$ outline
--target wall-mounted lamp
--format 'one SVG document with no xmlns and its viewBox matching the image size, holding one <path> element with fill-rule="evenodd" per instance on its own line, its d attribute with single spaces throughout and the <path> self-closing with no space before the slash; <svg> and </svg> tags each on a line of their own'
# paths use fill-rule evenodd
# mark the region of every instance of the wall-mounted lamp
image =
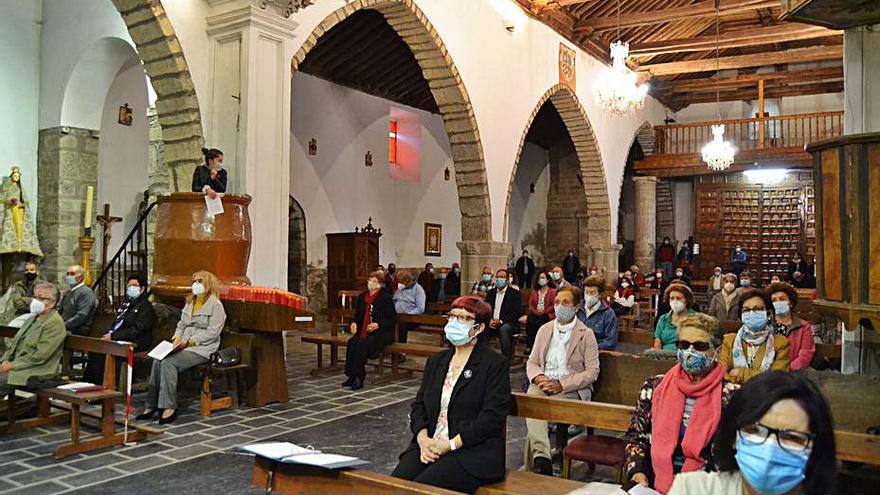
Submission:
<svg viewBox="0 0 880 495">
<path fill-rule="evenodd" d="M 492 0 L 492 6 L 502 18 L 504 28 L 512 35 L 516 34 L 523 31 L 526 25 L 527 17 L 523 10 L 513 2 L 506 0 Z"/>
</svg>

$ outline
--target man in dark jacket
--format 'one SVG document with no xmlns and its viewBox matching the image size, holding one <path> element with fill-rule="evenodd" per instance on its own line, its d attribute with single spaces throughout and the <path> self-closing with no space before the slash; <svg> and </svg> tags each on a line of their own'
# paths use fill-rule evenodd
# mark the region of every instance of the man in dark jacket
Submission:
<svg viewBox="0 0 880 495">
<path fill-rule="evenodd" d="M 152 336 L 156 318 L 154 307 L 148 298 L 147 284 L 144 275 L 133 274 L 128 276 L 126 292 L 126 301 L 120 308 L 112 325 L 102 337 L 102 340 L 133 342 L 136 352 L 149 350 L 152 344 Z M 105 361 L 103 355 L 90 353 L 87 366 L 84 374 L 84 381 L 92 383 L 101 383 L 103 379 L 104 365 Z"/>
<path fill-rule="evenodd" d="M 427 263 L 423 271 L 419 275 L 417 281 L 420 286 L 422 286 L 428 301 L 436 301 L 436 296 L 434 292 L 434 268 L 432 263 Z"/>
<path fill-rule="evenodd" d="M 452 263 L 450 272 L 448 273 L 446 285 L 446 296 L 461 296 L 461 272 L 459 262 Z"/>
<path fill-rule="evenodd" d="M 16 315 L 28 314 L 31 301 L 33 299 L 34 289 L 38 284 L 45 282 L 39 275 L 36 263 L 32 262 L 27 262 L 24 267 L 23 279 L 17 281 L 13 283 L 9 290 L 11 299 L 15 310 Z"/>
<path fill-rule="evenodd" d="M 515 269 L 516 271 L 517 281 L 520 287 L 525 288 L 531 287 L 532 281 L 535 275 L 535 264 L 526 249 L 523 249 L 521 257 L 516 261 Z"/>
<path fill-rule="evenodd" d="M 578 272 L 581 270 L 581 265 L 579 259 L 575 254 L 574 249 L 570 249 L 567 256 L 563 260 L 562 267 L 565 280 L 572 284 L 576 284 Z"/>
<path fill-rule="evenodd" d="M 70 289 L 62 297 L 59 307 L 59 313 L 64 321 L 68 334 L 86 336 L 90 334 L 97 307 L 96 296 L 90 287 L 84 284 L 84 269 L 78 265 L 71 265 L 67 271 L 65 280 Z"/>
<path fill-rule="evenodd" d="M 513 354 L 513 336 L 519 332 L 519 319 L 523 312 L 520 292 L 508 286 L 508 273 L 506 269 L 501 269 L 496 272 L 495 287 L 488 291 L 485 301 L 493 308 L 493 315 L 489 325 L 490 330 L 497 332 L 501 343 L 502 353 L 509 361 Z"/>
<path fill-rule="evenodd" d="M 598 345 L 599 350 L 613 350 L 617 347 L 618 335 L 618 324 L 617 317 L 614 312 L 608 305 L 604 299 L 604 292 L 606 285 L 606 280 L 600 276 L 591 276 L 584 280 L 584 303 L 577 313 L 577 317 L 589 328 L 593 331 Z"/>
</svg>

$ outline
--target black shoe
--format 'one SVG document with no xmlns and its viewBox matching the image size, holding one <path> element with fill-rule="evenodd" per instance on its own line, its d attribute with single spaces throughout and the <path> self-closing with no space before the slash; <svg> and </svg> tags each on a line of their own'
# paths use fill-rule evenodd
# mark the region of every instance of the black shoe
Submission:
<svg viewBox="0 0 880 495">
<path fill-rule="evenodd" d="M 551 476 L 553 475 L 553 467 L 550 459 L 543 457 L 535 457 L 533 461 L 532 472 L 544 475 Z"/>
<path fill-rule="evenodd" d="M 157 408 L 152 408 L 136 416 L 134 420 L 151 420 L 155 418 L 161 411 Z"/>
<path fill-rule="evenodd" d="M 364 387 L 364 383 L 363 379 L 359 377 L 354 377 L 353 382 L 350 386 L 351 391 L 356 391 L 361 389 Z"/>
<path fill-rule="evenodd" d="M 160 425 L 163 425 L 172 423 L 178 418 L 178 414 L 176 410 L 175 411 L 175 412 L 170 415 L 170 416 L 166 418 L 164 417 L 160 417 L 159 422 Z"/>
<path fill-rule="evenodd" d="M 355 379 L 354 377 L 349 377 L 340 385 L 343 387 L 348 387 L 352 385 L 354 383 Z"/>
</svg>

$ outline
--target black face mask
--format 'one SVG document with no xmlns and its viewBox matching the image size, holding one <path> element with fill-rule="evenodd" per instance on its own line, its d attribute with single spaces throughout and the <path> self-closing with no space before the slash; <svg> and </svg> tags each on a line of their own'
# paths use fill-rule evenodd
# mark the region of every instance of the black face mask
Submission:
<svg viewBox="0 0 880 495">
<path fill-rule="evenodd" d="M 25 280 L 27 280 L 29 282 L 33 282 L 37 277 L 37 273 L 31 273 L 29 272 L 24 274 Z"/>
<path fill-rule="evenodd" d="M 390 274 L 394 274 L 396 272 L 396 268 L 389 267 L 391 268 L 388 269 L 388 273 Z"/>
</svg>

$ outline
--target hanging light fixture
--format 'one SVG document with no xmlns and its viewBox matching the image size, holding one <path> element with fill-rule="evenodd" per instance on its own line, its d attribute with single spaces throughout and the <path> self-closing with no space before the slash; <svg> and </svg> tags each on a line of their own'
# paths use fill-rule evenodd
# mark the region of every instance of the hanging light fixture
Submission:
<svg viewBox="0 0 880 495">
<path fill-rule="evenodd" d="M 713 139 L 702 148 L 702 158 L 709 168 L 715 171 L 721 171 L 730 167 L 734 161 L 736 151 L 734 146 L 730 143 L 724 140 L 725 125 L 721 123 L 720 106 L 720 87 L 716 87 L 716 107 L 718 124 L 712 126 Z M 720 76 L 720 64 L 719 19 L 720 15 L 719 10 L 719 0 L 715 0 L 716 20 L 716 81 Z"/>
<path fill-rule="evenodd" d="M 620 0 L 617 4 L 617 41 L 610 44 L 610 55 L 612 59 L 612 67 L 603 69 L 596 81 L 594 95 L 596 104 L 608 112 L 616 116 L 627 115 L 638 109 L 642 108 L 649 88 L 648 84 L 638 85 L 638 75 L 626 66 L 626 61 L 629 51 L 629 43 L 620 40 Z"/>
</svg>

